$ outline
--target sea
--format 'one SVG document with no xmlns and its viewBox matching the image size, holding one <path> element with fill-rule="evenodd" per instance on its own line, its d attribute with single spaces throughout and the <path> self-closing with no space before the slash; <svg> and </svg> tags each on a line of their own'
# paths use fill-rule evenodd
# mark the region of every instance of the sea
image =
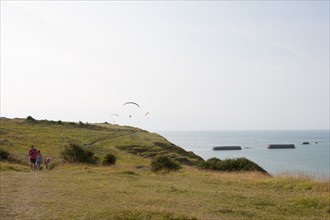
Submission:
<svg viewBox="0 0 330 220">
<path fill-rule="evenodd" d="M 275 176 L 285 174 L 309 177 L 326 180 L 330 180 L 330 157 L 329 130 L 264 130 L 252 131 L 247 131 L 156 131 L 161 135 L 174 144 L 188 151 L 191 151 L 200 156 L 205 160 L 215 157 L 221 159 L 244 157 L 256 163 L 264 169 L 270 174 Z M 294 144 L 296 148 L 288 149 L 268 149 L 268 144 Z M 242 150 L 211 150 L 215 146 L 241 146 Z M 302 144 L 307 141 L 309 144 Z"/>
</svg>

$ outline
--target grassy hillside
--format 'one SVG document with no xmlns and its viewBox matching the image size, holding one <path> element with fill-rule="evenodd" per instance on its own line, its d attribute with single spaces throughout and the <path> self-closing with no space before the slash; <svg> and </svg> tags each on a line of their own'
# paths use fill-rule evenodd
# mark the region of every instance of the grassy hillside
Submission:
<svg viewBox="0 0 330 220">
<path fill-rule="evenodd" d="M 261 172 L 230 172 L 208 171 L 199 169 L 194 166 L 203 161 L 201 158 L 170 143 L 162 137 L 136 128 L 119 126 L 108 124 L 91 124 L 25 120 L 26 119 L 1 119 L 0 139 L 1 147 L 17 157 L 22 163 L 13 163 L 6 161 L 0 161 L 1 180 L 0 209 L 0 219 L 39 219 L 43 218 L 56 219 L 148 219 L 156 220 L 163 219 L 319 219 L 330 219 L 330 190 L 328 181 L 319 181 L 303 177 L 282 176 L 272 177 Z M 115 165 L 110 166 L 62 163 L 60 156 L 60 151 L 71 142 L 92 150 L 99 157 L 109 152 L 115 154 L 118 160 Z M 27 164 L 28 160 L 27 151 L 32 144 L 42 151 L 44 157 L 52 157 L 52 163 L 58 164 L 54 169 L 31 172 Z M 150 168 L 150 159 L 159 154 L 168 156 L 186 166 L 175 172 L 152 172 Z"/>
<path fill-rule="evenodd" d="M 43 121 L 20 119 L 8 119 L 2 118 L 0 131 L 1 137 L 0 142 L 3 149 L 16 156 L 18 160 L 29 162 L 27 153 L 31 144 L 40 150 L 44 157 L 50 157 L 53 163 L 57 163 L 61 162 L 60 153 L 64 147 L 72 143 L 77 144 L 94 152 L 97 157 L 102 158 L 107 152 L 116 155 L 119 163 L 128 164 L 144 164 L 149 163 L 149 159 L 159 155 L 167 156 L 182 164 L 189 165 L 196 165 L 204 159 L 191 152 L 187 152 L 181 148 L 169 142 L 164 138 L 157 134 L 148 132 L 137 128 L 107 124 L 94 124 L 66 122 L 60 122 L 41 120 Z"/>
</svg>

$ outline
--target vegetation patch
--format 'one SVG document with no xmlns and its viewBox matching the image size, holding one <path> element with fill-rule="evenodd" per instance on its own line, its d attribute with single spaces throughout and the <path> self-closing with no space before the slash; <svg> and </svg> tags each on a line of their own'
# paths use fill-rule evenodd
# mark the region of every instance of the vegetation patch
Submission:
<svg viewBox="0 0 330 220">
<path fill-rule="evenodd" d="M 141 155 L 146 152 L 150 152 L 151 150 L 144 146 L 136 145 L 130 145 L 126 146 L 117 146 L 118 149 L 123 150 L 129 153 L 136 155 Z"/>
<path fill-rule="evenodd" d="M 0 135 L 6 135 L 7 134 L 7 130 L 5 130 L 5 129 L 1 127 L 0 130 Z M 1 119 L 4 120 L 8 120 L 6 119 Z"/>
<path fill-rule="evenodd" d="M 60 125 L 73 128 L 82 128 L 86 129 L 99 131 L 106 130 L 106 128 L 99 126 L 95 124 L 84 123 L 81 121 L 77 122 L 79 123 L 71 122 L 64 122 L 60 120 L 56 121 L 50 120 L 37 120 L 32 117 L 33 116 L 28 116 L 25 121 L 29 124 L 48 125 Z"/>
<path fill-rule="evenodd" d="M 200 168 L 208 170 L 225 171 L 258 171 L 263 173 L 267 173 L 265 170 L 255 163 L 243 157 L 243 158 L 228 159 L 222 160 L 221 160 L 217 158 L 212 158 L 200 164 Z"/>
<path fill-rule="evenodd" d="M 0 161 L 7 161 L 12 163 L 23 164 L 21 165 L 26 165 L 28 164 L 24 162 L 19 159 L 14 155 L 10 153 L 2 148 L 0 148 Z"/>
<path fill-rule="evenodd" d="M 109 153 L 107 153 L 104 158 L 102 164 L 105 165 L 113 165 L 115 164 L 117 159 L 116 158 L 113 154 Z"/>
<path fill-rule="evenodd" d="M 125 171 L 123 171 L 122 174 L 129 175 L 136 175 L 138 174 L 133 171 L 127 170 Z"/>
<path fill-rule="evenodd" d="M 179 213 L 164 211 L 159 211 L 153 210 L 155 211 L 132 209 L 121 209 L 123 210 L 108 211 L 104 211 L 99 213 L 95 213 L 87 216 L 88 219 L 106 219 L 127 220 L 164 220 L 168 219 L 183 220 L 196 220 L 198 219 L 194 217 L 190 217 Z"/>
<path fill-rule="evenodd" d="M 29 116 L 25 119 L 29 122 L 36 122 L 36 120 L 31 116 Z"/>
<path fill-rule="evenodd" d="M 176 147 L 174 147 L 169 144 L 157 142 L 157 146 L 144 146 L 138 145 L 118 146 L 116 147 L 117 149 L 122 150 L 135 155 L 142 156 L 142 157 L 152 159 L 158 156 L 165 156 L 181 164 L 191 166 L 197 165 L 199 162 L 204 161 L 203 159 L 190 152 L 183 153 L 184 150 L 174 145 Z M 166 146 L 170 146 L 169 148 L 165 147 Z M 181 149 L 182 150 L 178 150 L 177 148 Z M 161 147 L 158 146 L 163 146 Z"/>
<path fill-rule="evenodd" d="M 9 141 L 6 139 L 0 139 L 0 146 L 9 145 L 11 145 Z"/>
<path fill-rule="evenodd" d="M 65 162 L 78 163 L 83 163 L 96 164 L 97 162 L 97 158 L 95 157 L 93 152 L 89 150 L 86 150 L 80 146 L 75 144 L 71 144 L 67 146 L 65 146 L 65 149 L 60 153 L 61 157 Z"/>
<path fill-rule="evenodd" d="M 8 154 L 10 153 L 4 150 L 5 149 L 0 148 L 0 160 L 8 160 L 10 154 Z"/>
<path fill-rule="evenodd" d="M 10 161 L 1 161 L 0 164 L 0 170 L 3 171 L 13 171 L 26 172 L 30 171 L 30 168 L 26 165 L 25 165 L 18 163 L 14 163 Z"/>
<path fill-rule="evenodd" d="M 180 164 L 177 163 L 168 157 L 164 156 L 157 156 L 151 163 L 152 171 L 158 171 L 162 170 L 169 171 L 175 171 L 180 169 L 181 168 Z"/>
<path fill-rule="evenodd" d="M 171 143 L 167 142 L 154 142 L 154 145 L 161 148 L 161 149 L 176 153 L 185 157 L 192 158 L 197 161 L 200 162 L 204 161 L 201 157 L 197 155 L 190 151 L 186 151 L 183 149 Z"/>
</svg>

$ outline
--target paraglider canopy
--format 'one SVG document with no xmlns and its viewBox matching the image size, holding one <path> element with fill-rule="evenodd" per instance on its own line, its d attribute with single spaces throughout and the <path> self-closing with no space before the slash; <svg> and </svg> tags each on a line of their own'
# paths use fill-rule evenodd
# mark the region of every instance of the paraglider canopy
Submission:
<svg viewBox="0 0 330 220">
<path fill-rule="evenodd" d="M 119 114 L 111 114 L 110 117 L 115 117 L 113 116 L 119 117 Z M 113 120 L 113 123 L 115 123 L 115 120 Z"/>
<path fill-rule="evenodd" d="M 148 120 L 150 118 L 148 117 L 150 113 L 148 112 L 146 112 L 145 115 L 145 116 Z"/>
<path fill-rule="evenodd" d="M 127 102 L 122 105 L 124 106 L 130 104 L 132 104 L 138 106 L 140 109 L 140 107 L 137 103 L 133 102 Z"/>
</svg>

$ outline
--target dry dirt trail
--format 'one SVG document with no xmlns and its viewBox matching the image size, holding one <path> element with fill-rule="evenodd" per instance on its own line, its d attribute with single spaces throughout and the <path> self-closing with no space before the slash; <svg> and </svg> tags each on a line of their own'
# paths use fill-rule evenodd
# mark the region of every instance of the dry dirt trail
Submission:
<svg viewBox="0 0 330 220">
<path fill-rule="evenodd" d="M 1 194 L 0 201 L 0 219 L 42 219 L 46 218 L 44 215 L 42 216 L 40 210 L 44 208 L 49 207 L 49 202 L 53 201 L 49 196 L 54 193 L 56 193 L 56 188 L 48 187 L 50 184 L 50 171 L 44 170 L 46 171 L 24 172 L 10 172 L 12 171 L 1 172 L 0 179 L 1 188 L 0 190 Z"/>
</svg>

